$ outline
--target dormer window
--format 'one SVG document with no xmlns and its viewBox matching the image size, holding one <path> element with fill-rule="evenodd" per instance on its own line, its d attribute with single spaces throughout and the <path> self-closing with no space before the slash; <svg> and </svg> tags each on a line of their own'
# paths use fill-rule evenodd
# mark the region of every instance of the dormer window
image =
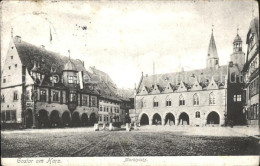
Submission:
<svg viewBox="0 0 260 166">
<path fill-rule="evenodd" d="M 41 74 L 40 73 L 36 73 L 36 78 L 40 80 L 41 78 Z"/>
</svg>

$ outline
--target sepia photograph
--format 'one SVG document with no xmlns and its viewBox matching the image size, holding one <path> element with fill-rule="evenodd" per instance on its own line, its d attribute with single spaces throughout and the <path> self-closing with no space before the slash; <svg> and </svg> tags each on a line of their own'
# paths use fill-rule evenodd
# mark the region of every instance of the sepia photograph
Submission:
<svg viewBox="0 0 260 166">
<path fill-rule="evenodd" d="M 134 0 L 126 1 L 117 0 L 111 1 L 80 1 L 40 0 L 30 1 L 2 0 L 1 5 L 1 57 L 0 90 L 1 130 L 1 166 L 44 165 L 156 165 L 259 165 L 260 145 L 259 76 L 259 3 L 254 0 L 206 0 L 138 1 Z"/>
</svg>

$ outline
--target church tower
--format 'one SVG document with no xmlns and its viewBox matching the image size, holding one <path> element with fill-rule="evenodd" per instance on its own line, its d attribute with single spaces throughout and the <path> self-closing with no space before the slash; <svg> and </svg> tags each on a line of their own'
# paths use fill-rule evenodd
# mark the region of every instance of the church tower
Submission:
<svg viewBox="0 0 260 166">
<path fill-rule="evenodd" d="M 206 67 L 210 69 L 217 69 L 219 66 L 219 59 L 216 46 L 213 33 L 213 29 L 212 28 L 212 32 L 210 41 L 208 49 L 207 62 L 207 63 Z"/>
<path fill-rule="evenodd" d="M 233 42 L 233 52 L 230 56 L 230 58 L 233 63 L 233 64 L 238 65 L 238 66 L 240 70 L 242 69 L 245 62 L 245 54 L 242 50 L 242 42 L 241 38 L 238 33 L 237 34 Z"/>
</svg>

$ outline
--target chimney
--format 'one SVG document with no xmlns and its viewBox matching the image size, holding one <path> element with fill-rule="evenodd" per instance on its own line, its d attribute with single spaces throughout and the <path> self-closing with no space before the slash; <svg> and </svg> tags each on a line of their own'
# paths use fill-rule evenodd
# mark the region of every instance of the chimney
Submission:
<svg viewBox="0 0 260 166">
<path fill-rule="evenodd" d="M 19 43 L 21 43 L 21 36 L 15 36 L 15 41 Z"/>
<path fill-rule="evenodd" d="M 39 46 L 43 49 L 45 49 L 45 46 L 43 45 Z"/>
</svg>

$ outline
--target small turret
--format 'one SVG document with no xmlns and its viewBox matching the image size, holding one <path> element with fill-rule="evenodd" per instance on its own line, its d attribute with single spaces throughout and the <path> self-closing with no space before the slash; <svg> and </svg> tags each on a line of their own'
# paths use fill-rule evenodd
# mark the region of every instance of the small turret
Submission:
<svg viewBox="0 0 260 166">
<path fill-rule="evenodd" d="M 238 28 L 237 30 L 237 34 L 233 42 L 233 52 L 230 56 L 231 62 L 233 62 L 234 65 L 238 65 L 240 67 L 238 68 L 242 70 L 242 68 L 245 62 L 245 54 L 242 50 L 242 42 L 241 38 L 238 33 Z"/>
</svg>

